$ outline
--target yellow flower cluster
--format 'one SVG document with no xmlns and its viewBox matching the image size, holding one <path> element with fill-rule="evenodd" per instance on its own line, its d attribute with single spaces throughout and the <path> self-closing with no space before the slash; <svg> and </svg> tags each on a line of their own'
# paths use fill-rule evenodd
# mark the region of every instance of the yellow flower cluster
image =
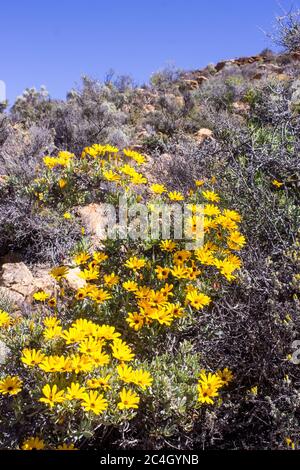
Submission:
<svg viewBox="0 0 300 470">
<path fill-rule="evenodd" d="M 90 419 L 96 416 L 105 423 L 117 423 L 117 416 L 128 419 L 133 416 L 132 411 L 138 408 L 142 397 L 154 381 L 144 362 L 139 362 L 139 351 L 134 352 L 130 342 L 134 331 L 139 339 L 154 336 L 161 327 L 183 325 L 211 305 L 215 291 L 221 289 L 220 278 L 232 282 L 243 264 L 237 254 L 247 243 L 240 229 L 241 217 L 238 212 L 224 207 L 220 196 L 214 189 L 215 178 L 207 184 L 198 178 L 190 192 L 179 191 L 157 182 L 148 185 L 148 179 L 136 168 L 146 163 L 146 157 L 135 150 L 127 149 L 122 150 L 110 145 L 95 144 L 84 149 L 80 159 L 67 151 L 59 152 L 56 157 L 44 156 L 45 177 L 37 179 L 38 191 L 39 205 L 47 201 L 45 186 L 54 187 L 56 192 L 67 194 L 77 176 L 84 174 L 93 181 L 103 180 L 114 183 L 114 189 L 126 190 L 134 202 L 142 200 L 142 193 L 151 208 L 158 202 L 166 203 L 186 201 L 191 211 L 188 223 L 192 240 L 202 220 L 204 224 L 204 244 L 196 249 L 186 249 L 182 241 L 162 240 L 140 241 L 127 247 L 108 239 L 105 251 L 90 251 L 87 247 L 74 254 L 68 265 L 53 267 L 50 273 L 57 282 L 58 288 L 55 297 L 41 290 L 34 293 L 34 307 L 40 315 L 30 322 L 28 337 L 24 337 L 21 361 L 27 374 L 1 377 L 0 393 L 5 396 L 22 394 L 22 388 L 49 413 L 57 413 L 55 419 L 64 419 L 70 413 Z M 221 389 L 231 382 L 234 376 L 228 368 L 214 373 L 202 371 L 197 386 L 198 401 L 202 404 L 213 404 Z M 34 435 L 22 442 L 21 449 L 44 449 L 46 443 Z M 0 310 L 0 326 L 7 332 L 14 326 L 9 313 Z M 77 273 L 79 288 L 74 291 L 66 279 L 71 269 Z M 77 218 L 72 206 L 66 204 L 61 211 L 65 220 Z M 59 445 L 62 450 L 74 450 L 74 445 L 67 442 Z M 139 196 L 131 185 L 146 185 L 144 193 L 139 187 Z M 124 327 L 124 342 L 118 330 Z M 203 208 L 203 214 L 197 213 L 200 204 Z M 81 246 L 88 246 L 84 237 Z M 115 191 L 108 195 L 114 199 Z M 196 397 L 196 384 L 192 386 Z M 30 376 L 30 388 L 26 381 Z"/>
<path fill-rule="evenodd" d="M 139 166 L 146 163 L 146 157 L 143 155 L 131 149 L 125 149 L 121 152 L 118 148 L 110 145 L 104 145 L 94 144 L 93 146 L 85 148 L 82 153 L 83 158 L 90 156 L 94 158 L 101 157 L 107 157 L 107 159 L 101 160 L 102 174 L 105 180 L 119 184 L 126 188 L 129 183 L 136 185 L 147 184 L 147 178 L 141 173 L 137 172 L 133 166 L 123 161 L 125 156 Z"/>
<path fill-rule="evenodd" d="M 219 389 L 229 384 L 233 379 L 233 375 L 231 371 L 227 368 L 223 370 L 219 370 L 215 374 L 208 372 L 203 371 L 200 373 L 200 377 L 198 381 L 198 401 L 203 404 L 215 404 L 213 399 L 219 396 Z"/>
<path fill-rule="evenodd" d="M 105 145 L 95 144 L 93 145 L 85 148 L 82 153 L 80 157 L 85 158 L 86 156 L 90 156 L 95 158 L 101 156 L 110 155 L 114 155 L 118 154 L 119 150 L 118 148 L 110 145 Z"/>
<path fill-rule="evenodd" d="M 237 211 L 221 207 L 221 196 L 211 188 L 204 189 L 205 181 L 197 179 L 195 183 L 196 189 L 190 192 L 189 207 L 192 214 L 189 220 L 191 238 L 195 235 L 201 215 L 196 212 L 202 203 L 205 241 L 203 247 L 190 251 L 182 249 L 180 243 L 172 240 L 164 240 L 158 242 L 160 250 L 151 261 L 144 253 L 134 253 L 120 266 L 115 266 L 113 272 L 109 266 L 108 255 L 102 252 L 95 253 L 81 252 L 74 257 L 73 261 L 80 269 L 78 276 L 85 284 L 75 293 L 75 300 L 91 302 L 104 308 L 115 309 L 119 312 L 120 301 L 125 298 L 126 322 L 136 331 L 155 322 L 161 325 L 170 326 L 176 319 L 184 317 L 192 309 L 198 311 L 210 305 L 212 291 L 220 287 L 216 278 L 219 274 L 231 282 L 236 278 L 236 274 L 243 264 L 235 252 L 242 249 L 246 242 L 239 230 L 241 217 Z M 95 144 L 84 149 L 82 155 L 84 162 L 90 157 L 99 162 L 104 179 L 114 182 L 128 189 L 128 184 L 146 184 L 148 180 L 124 159 L 129 159 L 140 166 L 146 162 L 146 157 L 129 148 L 122 151 L 113 146 Z M 153 196 L 159 195 L 161 202 L 181 202 L 187 197 L 181 192 L 174 190 L 169 191 L 164 184 L 153 183 L 148 187 Z M 61 283 L 67 274 L 69 267 L 60 266 L 52 270 L 52 275 Z M 45 338 L 49 340 L 60 335 L 60 326 L 44 331 Z M 45 301 L 47 295 L 40 292 L 35 294 L 35 299 Z M 122 298 L 122 291 L 126 293 Z M 212 178 L 211 183 L 216 183 Z"/>
<path fill-rule="evenodd" d="M 150 186 L 150 190 L 152 193 L 161 195 L 162 193 L 167 192 L 167 191 L 166 187 L 162 184 L 155 183 L 151 185 Z"/>
<path fill-rule="evenodd" d="M 110 325 L 100 325 L 88 320 L 80 318 L 73 322 L 68 329 L 63 329 L 60 324 L 60 320 L 55 317 L 45 317 L 44 322 L 44 339 L 49 340 L 55 340 L 58 351 L 65 351 L 67 354 L 47 354 L 41 350 L 26 348 L 22 351 L 21 362 L 26 366 L 33 369 L 39 369 L 51 382 L 44 385 L 42 389 L 43 396 L 38 399 L 52 409 L 57 404 L 66 405 L 70 402 L 78 402 L 82 409 L 87 412 L 91 412 L 97 415 L 104 412 L 108 408 L 109 400 L 98 389 L 104 392 L 116 387 L 118 383 L 123 382 L 127 384 L 133 384 L 143 390 L 152 385 L 152 378 L 148 371 L 127 366 L 126 363 L 133 361 L 135 356 L 130 346 L 120 338 L 120 334 Z M 122 387 L 119 393 L 119 401 L 116 407 L 121 410 L 137 408 L 141 397 L 133 390 Z M 7 377 L 0 387 L 0 392 L 7 390 L 10 394 L 19 393 L 21 384 L 17 377 Z M 53 378 L 57 377 L 63 373 L 64 378 L 53 384 Z M 64 380 L 65 389 L 59 389 L 58 385 Z M 74 381 L 75 376 L 79 378 Z"/>
<path fill-rule="evenodd" d="M 43 439 L 39 439 L 41 438 L 34 436 L 32 436 L 28 438 L 22 443 L 21 448 L 23 450 L 30 451 L 35 450 L 33 451 L 39 450 L 43 450 L 47 447 Z M 57 446 L 57 450 L 69 451 L 78 450 L 73 443 L 64 443 Z"/>
<path fill-rule="evenodd" d="M 58 166 L 65 167 L 69 165 L 71 160 L 75 157 L 75 155 L 67 151 L 60 151 L 57 156 L 58 157 L 53 157 L 47 156 L 43 158 L 44 163 L 47 168 L 52 169 Z"/>
<path fill-rule="evenodd" d="M 6 327 L 10 325 L 12 320 L 10 316 L 7 312 L 0 309 L 0 328 L 2 327 Z"/>
<path fill-rule="evenodd" d="M 124 155 L 132 159 L 139 165 L 146 163 L 146 157 L 137 152 L 130 149 L 124 149 L 123 152 Z"/>
<path fill-rule="evenodd" d="M 112 146 L 108 144 L 106 145 L 95 144 L 85 148 L 81 155 L 83 159 L 87 156 L 91 156 L 95 158 L 100 156 L 102 157 L 107 155 L 116 157 L 117 159 L 121 158 L 120 150 L 116 147 Z M 123 149 L 123 155 L 135 161 L 139 165 L 143 165 L 146 161 L 146 156 L 142 155 L 136 151 L 129 149 Z"/>
<path fill-rule="evenodd" d="M 138 152 L 130 149 L 120 149 L 111 145 L 95 144 L 89 147 L 85 147 L 81 154 L 81 158 L 78 158 L 73 154 L 67 151 L 61 151 L 55 156 L 44 156 L 43 161 L 45 166 L 49 171 L 45 172 L 43 177 L 35 178 L 31 189 L 33 193 L 42 204 L 47 204 L 49 195 L 51 199 L 51 192 L 52 188 L 58 188 L 65 193 L 66 201 L 68 201 L 68 193 L 76 194 L 78 178 L 84 173 L 94 183 L 96 178 L 100 177 L 107 182 L 113 182 L 118 186 L 128 191 L 131 185 L 145 185 L 148 179 L 141 173 L 136 170 L 134 166 L 140 166 L 146 163 L 146 157 Z M 73 219 L 72 214 L 67 211 L 62 215 L 66 220 Z"/>
<path fill-rule="evenodd" d="M 125 260 L 123 266 L 125 270 L 118 266 L 119 272 L 106 272 L 110 267 L 107 253 L 101 252 L 80 252 L 72 260 L 79 268 L 78 276 L 85 281 L 85 285 L 77 290 L 75 300 L 89 300 L 101 306 L 110 300 L 110 305 L 117 304 L 123 289 L 130 296 L 126 321 L 131 328 L 138 331 L 144 326 L 157 322 L 161 325 L 170 326 L 175 319 L 185 316 L 188 305 L 198 311 L 209 305 L 211 301 L 209 293 L 211 289 L 207 287 L 209 282 L 206 272 L 207 268 L 215 268 L 216 272 L 220 274 L 230 281 L 236 278 L 236 271 L 240 269 L 242 264 L 237 255 L 231 252 L 231 249 L 239 250 L 244 244 L 246 239 L 237 231 L 241 216 L 235 211 L 226 209 L 222 210 L 214 204 L 208 204 L 204 206 L 205 216 L 210 218 L 210 227 L 207 231 L 207 236 L 211 235 L 209 240 L 200 248 L 191 251 L 180 248 L 178 243 L 172 240 L 165 240 L 158 242 L 160 250 L 157 255 L 158 262 L 134 255 Z M 60 266 L 51 270 L 52 274 L 60 283 L 66 275 L 69 268 Z M 44 333 L 48 340 L 60 334 L 59 326 Z M 35 300 L 46 300 L 47 294 L 39 292 L 35 294 Z M 208 191 L 210 198 L 213 191 Z M 147 283 L 140 282 L 147 278 Z M 225 240 L 225 248 L 221 242 Z"/>
<path fill-rule="evenodd" d="M 147 179 L 143 174 L 136 171 L 135 168 L 128 164 L 125 164 L 119 168 L 119 172 L 125 176 L 129 177 L 129 182 L 130 182 L 134 185 L 145 184 L 147 183 Z"/>
</svg>

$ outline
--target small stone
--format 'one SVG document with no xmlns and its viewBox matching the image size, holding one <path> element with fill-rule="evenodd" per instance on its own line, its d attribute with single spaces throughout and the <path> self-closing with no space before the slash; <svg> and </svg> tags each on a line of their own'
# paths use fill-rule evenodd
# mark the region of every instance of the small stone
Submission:
<svg viewBox="0 0 300 470">
<path fill-rule="evenodd" d="M 212 139 L 213 135 L 213 133 L 210 129 L 204 128 L 199 129 L 194 135 L 195 140 L 199 143 L 203 143 L 206 139 Z"/>
<path fill-rule="evenodd" d="M 78 276 L 81 271 L 79 267 L 77 267 L 69 270 L 65 277 L 67 283 L 70 288 L 74 290 L 77 290 L 85 286 L 86 285 L 86 281 L 80 277 Z"/>
</svg>

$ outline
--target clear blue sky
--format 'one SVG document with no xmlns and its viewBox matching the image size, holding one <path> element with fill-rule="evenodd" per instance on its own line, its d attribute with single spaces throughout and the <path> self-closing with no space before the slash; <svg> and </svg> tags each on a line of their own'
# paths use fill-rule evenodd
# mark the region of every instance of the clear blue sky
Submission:
<svg viewBox="0 0 300 470">
<path fill-rule="evenodd" d="M 0 68 L 0 79 L 5 81 L 10 104 L 26 87 L 46 85 L 52 97 L 64 98 L 67 90 L 80 82 L 80 77 L 85 74 L 102 79 L 111 67 L 119 74 L 129 74 L 139 83 L 147 81 L 152 73 L 170 63 L 180 68 L 189 69 L 201 68 L 209 63 L 225 58 L 258 53 L 268 44 L 260 28 L 269 30 L 274 20 L 274 16 L 281 13 L 277 0 L 95 0 L 4 0 L 0 6 L 1 23 L 0 34 L 1 45 Z M 280 0 L 281 5 L 288 8 L 298 1 Z"/>
</svg>

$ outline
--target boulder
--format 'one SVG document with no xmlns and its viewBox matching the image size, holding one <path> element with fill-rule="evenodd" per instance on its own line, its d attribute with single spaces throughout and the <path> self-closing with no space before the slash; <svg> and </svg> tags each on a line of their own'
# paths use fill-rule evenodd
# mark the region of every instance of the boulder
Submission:
<svg viewBox="0 0 300 470">
<path fill-rule="evenodd" d="M 257 62 L 260 62 L 264 59 L 260 56 L 252 56 L 250 57 L 244 57 L 222 61 L 216 64 L 215 68 L 217 72 L 223 70 L 226 66 L 231 65 L 236 65 L 239 67 Z"/>
<path fill-rule="evenodd" d="M 34 275 L 23 262 L 7 262 L 2 265 L 2 270 L 0 278 L 0 295 L 7 297 L 9 302 L 15 305 L 21 306 L 24 302 L 24 301 L 31 302 L 34 293 L 40 290 L 43 290 L 53 296 L 56 286 L 56 282 L 49 273 L 50 269 L 49 267 L 41 267 L 35 269 Z"/>
<path fill-rule="evenodd" d="M 25 297 L 30 296 L 33 290 L 33 282 L 34 278 L 31 272 L 23 262 L 17 263 L 6 263 L 2 265 L 2 272 L 0 280 L 0 285 L 20 294 Z"/>
<path fill-rule="evenodd" d="M 91 240 L 94 247 L 99 249 L 103 248 L 103 244 L 101 244 L 101 240 L 105 240 L 107 237 L 107 228 L 111 229 L 116 223 L 116 216 L 115 212 L 111 211 L 111 207 L 103 202 L 103 204 L 91 203 L 89 205 L 77 208 L 77 214 L 81 217 L 83 224 L 88 232 L 91 236 Z"/>
</svg>

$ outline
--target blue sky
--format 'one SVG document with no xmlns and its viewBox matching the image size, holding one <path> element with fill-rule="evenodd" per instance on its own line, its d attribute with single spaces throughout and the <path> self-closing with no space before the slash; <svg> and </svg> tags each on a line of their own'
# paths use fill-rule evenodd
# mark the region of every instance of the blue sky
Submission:
<svg viewBox="0 0 300 470">
<path fill-rule="evenodd" d="M 270 30 L 276 14 L 281 14 L 278 0 L 95 0 L 77 1 L 73 0 L 11 0 L 0 3 L 1 22 L 0 37 L 1 42 L 0 79 L 6 82 L 7 97 L 11 103 L 26 87 L 46 85 L 52 97 L 64 98 L 67 90 L 80 83 L 80 77 L 85 74 L 102 80 L 107 71 L 112 68 L 119 74 L 130 74 L 139 84 L 147 81 L 152 73 L 171 63 L 180 68 L 187 69 L 196 69 L 221 59 L 253 54 L 260 52 L 268 43 L 261 29 Z M 289 0 L 280 0 L 281 5 L 287 8 L 296 3 Z"/>
</svg>

